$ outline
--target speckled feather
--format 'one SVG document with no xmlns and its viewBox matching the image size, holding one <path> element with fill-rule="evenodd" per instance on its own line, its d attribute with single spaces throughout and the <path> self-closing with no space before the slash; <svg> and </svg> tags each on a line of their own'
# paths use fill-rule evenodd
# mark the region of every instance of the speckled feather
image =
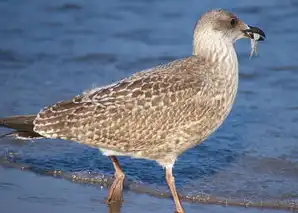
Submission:
<svg viewBox="0 0 298 213">
<path fill-rule="evenodd" d="M 198 52 L 207 52 L 208 42 L 203 39 L 207 32 L 200 33 L 199 20 L 194 35 L 194 55 L 140 72 L 120 81 L 108 86 L 87 91 L 71 100 L 59 102 L 42 110 L 34 121 L 34 131 L 48 138 L 58 138 L 70 140 L 96 147 L 108 152 L 140 158 L 155 160 L 163 166 L 172 165 L 179 154 L 201 142 L 221 124 L 229 112 L 236 94 L 238 79 L 238 61 L 233 48 L 223 46 L 221 52 L 212 52 L 215 47 L 212 43 L 209 54 L 203 55 Z M 202 40 L 196 40 L 196 36 L 201 36 Z M 206 50 L 201 48 L 204 42 L 206 46 Z M 219 46 L 224 44 L 219 42 Z"/>
</svg>

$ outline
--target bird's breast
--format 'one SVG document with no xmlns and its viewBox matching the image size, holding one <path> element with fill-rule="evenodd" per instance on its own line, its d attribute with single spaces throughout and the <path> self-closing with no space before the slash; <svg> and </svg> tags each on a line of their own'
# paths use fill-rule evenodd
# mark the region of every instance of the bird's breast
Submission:
<svg viewBox="0 0 298 213">
<path fill-rule="evenodd" d="M 188 113 L 187 111 L 192 108 L 192 112 L 187 116 L 187 120 L 184 125 L 181 125 L 175 132 L 172 136 L 172 139 L 177 138 L 176 143 L 177 149 L 180 153 L 191 147 L 192 147 L 201 142 L 205 139 L 217 129 L 224 121 L 229 114 L 231 110 L 236 96 L 238 84 L 238 74 L 236 73 L 228 78 L 225 78 L 224 82 L 220 80 L 214 90 L 210 91 L 209 98 L 202 102 L 202 101 L 198 99 L 193 101 L 193 107 L 188 106 L 185 110 L 186 114 Z"/>
</svg>

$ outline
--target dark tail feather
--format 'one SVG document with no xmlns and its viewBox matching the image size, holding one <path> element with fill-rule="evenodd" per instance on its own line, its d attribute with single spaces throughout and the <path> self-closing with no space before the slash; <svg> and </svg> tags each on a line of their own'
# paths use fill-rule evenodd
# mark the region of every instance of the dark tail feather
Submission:
<svg viewBox="0 0 298 213">
<path fill-rule="evenodd" d="M 24 115 L 20 116 L 13 116 L 5 118 L 0 118 L 0 127 L 4 127 L 16 130 L 14 132 L 6 134 L 2 136 L 0 136 L 0 138 L 9 135 L 17 135 L 26 137 L 31 138 L 37 137 L 41 137 L 42 136 L 33 131 L 33 126 L 34 128 L 33 122 L 36 117 L 36 115 Z"/>
</svg>

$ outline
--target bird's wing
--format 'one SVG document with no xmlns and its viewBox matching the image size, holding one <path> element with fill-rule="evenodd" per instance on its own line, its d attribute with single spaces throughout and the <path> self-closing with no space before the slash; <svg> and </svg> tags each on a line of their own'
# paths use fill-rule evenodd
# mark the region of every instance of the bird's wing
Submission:
<svg viewBox="0 0 298 213">
<path fill-rule="evenodd" d="M 168 128 L 164 125 L 172 120 L 169 117 L 174 117 L 179 105 L 176 104 L 181 102 L 181 104 L 199 93 L 202 94 L 202 102 L 203 100 L 203 93 L 199 90 L 209 90 L 203 85 L 210 85 L 205 77 L 206 72 L 197 72 L 193 70 L 201 70 L 200 61 L 194 57 L 190 57 L 185 59 L 175 61 L 171 63 L 138 73 L 109 86 L 89 91 L 75 97 L 71 100 L 60 102 L 44 109 L 38 114 L 34 122 L 34 131 L 46 137 L 53 138 L 59 138 L 73 140 L 104 148 L 105 147 L 115 147 L 115 150 L 122 143 L 121 148 L 129 145 L 125 144 L 134 140 L 141 144 L 146 140 L 150 140 L 153 136 L 163 137 L 157 134 L 162 128 Z"/>
</svg>

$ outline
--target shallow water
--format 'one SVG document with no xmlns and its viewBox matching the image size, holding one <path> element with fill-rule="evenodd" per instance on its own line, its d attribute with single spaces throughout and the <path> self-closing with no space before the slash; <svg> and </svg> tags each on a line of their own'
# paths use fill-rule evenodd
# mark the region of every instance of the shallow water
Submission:
<svg viewBox="0 0 298 213">
<path fill-rule="evenodd" d="M 71 97 L 90 87 L 103 85 L 112 82 L 137 71 L 176 59 L 190 54 L 193 25 L 201 13 L 209 9 L 222 7 L 233 11 L 248 24 L 259 26 L 266 32 L 267 40 L 257 46 L 259 55 L 249 60 L 250 45 L 248 41 L 240 41 L 236 44 L 240 65 L 240 87 L 236 102 L 230 115 L 222 127 L 202 144 L 184 153 L 177 161 L 174 170 L 179 191 L 186 195 L 200 195 L 204 193 L 223 199 L 233 200 L 264 201 L 298 202 L 298 134 L 296 130 L 298 121 L 298 57 L 296 53 L 298 33 L 298 4 L 295 0 L 236 1 L 231 6 L 230 1 L 175 1 L 171 0 L 157 1 L 116 0 L 103 2 L 94 0 L 86 1 L 57 0 L 47 1 L 33 0 L 28 4 L 21 4 L 17 1 L 0 1 L 0 94 L 1 98 L 0 117 L 21 114 L 37 113 L 43 106 Z M 0 154 L 1 158 L 17 164 L 27 164 L 33 171 L 58 170 L 81 176 L 89 173 L 112 175 L 111 163 L 95 149 L 70 142 L 54 140 L 22 141 L 7 137 L 0 139 Z M 166 191 L 162 169 L 153 162 L 126 158 L 119 158 L 130 181 L 139 183 L 161 191 Z M 0 133 L 7 133 L 7 129 L 0 129 Z"/>
<path fill-rule="evenodd" d="M 7 210 L 7 212 L 25 212 L 23 213 L 40 212 L 48 213 L 57 212 L 71 212 L 75 213 L 88 212 L 92 213 L 97 212 L 120 213 L 119 207 L 115 206 L 108 207 L 102 203 L 107 193 L 105 189 L 92 186 L 71 183 L 64 180 L 41 176 L 23 171 L 4 169 L 0 168 L 0 172 L 5 172 L 1 178 L 2 182 L 0 183 L 1 209 Z M 124 191 L 125 203 L 121 208 L 121 213 L 139 212 L 142 213 L 169 213 L 174 211 L 174 207 L 171 200 L 152 197 L 146 194 L 139 194 L 129 191 Z M 257 211 L 256 209 L 240 207 L 230 207 L 215 205 L 203 205 L 184 203 L 185 211 L 189 213 L 235 213 L 239 212 L 248 213 L 254 213 L 259 212 L 266 213 L 270 213 L 273 211 L 265 209 Z M 286 213 L 286 211 L 274 211 L 280 213 Z M 12 205 L 12 203 L 17 203 L 17 205 Z"/>
</svg>

